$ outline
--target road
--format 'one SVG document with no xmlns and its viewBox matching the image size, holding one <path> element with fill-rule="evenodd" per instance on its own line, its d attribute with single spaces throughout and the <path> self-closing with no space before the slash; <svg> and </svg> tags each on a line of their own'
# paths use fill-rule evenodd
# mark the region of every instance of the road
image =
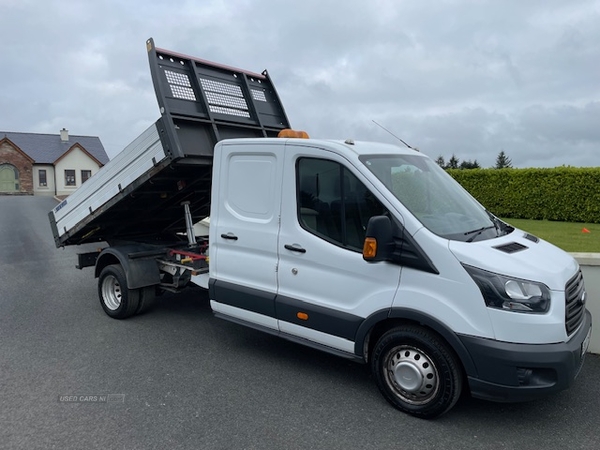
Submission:
<svg viewBox="0 0 600 450">
<path fill-rule="evenodd" d="M 212 317 L 205 293 L 198 289 L 179 295 L 163 295 L 153 311 L 122 322 L 106 317 L 98 302 L 93 269 L 75 270 L 77 248 L 55 249 L 46 213 L 57 203 L 51 198 L 0 196 L 0 449 L 310 449 L 595 449 L 600 448 L 598 417 L 600 406 L 600 356 L 590 354 L 576 384 L 569 390 L 539 401 L 521 404 L 496 404 L 463 397 L 452 411 L 435 421 L 419 420 L 396 411 L 380 396 L 367 367 Z"/>
</svg>

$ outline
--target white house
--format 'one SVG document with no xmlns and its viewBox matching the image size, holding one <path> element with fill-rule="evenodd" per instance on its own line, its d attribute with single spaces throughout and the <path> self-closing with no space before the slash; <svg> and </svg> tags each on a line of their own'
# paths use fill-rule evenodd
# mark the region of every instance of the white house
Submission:
<svg viewBox="0 0 600 450">
<path fill-rule="evenodd" d="M 61 196 L 69 195 L 103 166 L 109 159 L 98 137 L 69 135 L 68 130 L 63 128 L 59 135 L 11 132 L 0 132 L 0 194 L 25 194 Z"/>
</svg>

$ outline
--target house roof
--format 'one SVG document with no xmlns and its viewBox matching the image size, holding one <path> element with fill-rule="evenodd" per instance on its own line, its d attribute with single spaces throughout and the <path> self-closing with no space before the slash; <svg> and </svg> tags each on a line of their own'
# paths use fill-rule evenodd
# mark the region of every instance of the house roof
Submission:
<svg viewBox="0 0 600 450">
<path fill-rule="evenodd" d="M 75 144 L 79 144 L 83 149 L 102 164 L 106 164 L 109 159 L 99 138 L 90 136 L 69 135 L 69 139 L 65 142 L 61 141 L 60 134 L 45 134 L 14 132 L 0 131 L 0 139 L 6 137 L 37 163 L 42 164 L 52 164 L 72 148 Z"/>
</svg>

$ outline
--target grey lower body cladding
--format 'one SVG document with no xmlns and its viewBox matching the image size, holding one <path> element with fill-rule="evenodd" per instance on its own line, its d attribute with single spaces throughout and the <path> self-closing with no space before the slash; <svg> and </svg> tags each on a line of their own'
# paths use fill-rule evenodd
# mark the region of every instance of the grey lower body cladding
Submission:
<svg viewBox="0 0 600 450">
<path fill-rule="evenodd" d="M 507 343 L 468 336 L 459 336 L 471 357 L 477 369 L 477 376 L 468 376 L 472 396 L 489 400 L 509 402 L 530 400 L 543 397 L 568 388 L 576 378 L 583 364 L 585 356 L 582 345 L 592 325 L 590 312 L 586 310 L 582 325 L 568 342 L 542 345 Z"/>
<path fill-rule="evenodd" d="M 508 343 L 487 339 L 455 334 L 414 311 L 393 310 L 376 312 L 372 317 L 364 318 L 322 307 L 310 305 L 305 302 L 213 279 L 209 281 L 210 298 L 218 302 L 312 329 L 356 342 L 356 358 L 364 361 L 361 349 L 369 329 L 379 321 L 389 318 L 410 320 L 428 326 L 445 338 L 457 354 L 465 369 L 472 396 L 494 401 L 507 402 L 525 401 L 543 397 L 567 388 L 572 384 L 582 367 L 585 355 L 582 351 L 582 345 L 591 327 L 591 314 L 586 309 L 583 324 L 567 343 L 541 345 Z M 309 320 L 298 319 L 298 312 L 307 313 Z"/>
<path fill-rule="evenodd" d="M 211 279 L 209 283 L 210 298 L 218 302 L 264 315 L 284 321 L 313 329 L 324 333 L 354 341 L 359 327 L 363 322 L 365 318 L 331 309 L 309 304 L 303 301 L 261 291 L 218 280 Z M 298 317 L 299 312 L 307 314 L 309 320 L 304 320 Z"/>
</svg>

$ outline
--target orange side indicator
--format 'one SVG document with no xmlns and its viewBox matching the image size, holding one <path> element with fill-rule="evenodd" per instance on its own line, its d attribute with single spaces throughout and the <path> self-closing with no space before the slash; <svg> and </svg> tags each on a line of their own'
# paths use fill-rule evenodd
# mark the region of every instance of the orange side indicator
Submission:
<svg viewBox="0 0 600 450">
<path fill-rule="evenodd" d="M 297 314 L 297 318 L 301 320 L 308 320 L 308 314 L 303 312 L 298 312 Z"/>
<path fill-rule="evenodd" d="M 363 251 L 363 258 L 365 259 L 369 259 L 374 258 L 377 254 L 377 243 L 376 239 L 371 237 L 367 237 L 364 242 Z"/>
<path fill-rule="evenodd" d="M 309 135 L 304 131 L 288 129 L 283 129 L 278 133 L 278 137 L 281 138 L 292 138 L 309 139 Z"/>
</svg>

